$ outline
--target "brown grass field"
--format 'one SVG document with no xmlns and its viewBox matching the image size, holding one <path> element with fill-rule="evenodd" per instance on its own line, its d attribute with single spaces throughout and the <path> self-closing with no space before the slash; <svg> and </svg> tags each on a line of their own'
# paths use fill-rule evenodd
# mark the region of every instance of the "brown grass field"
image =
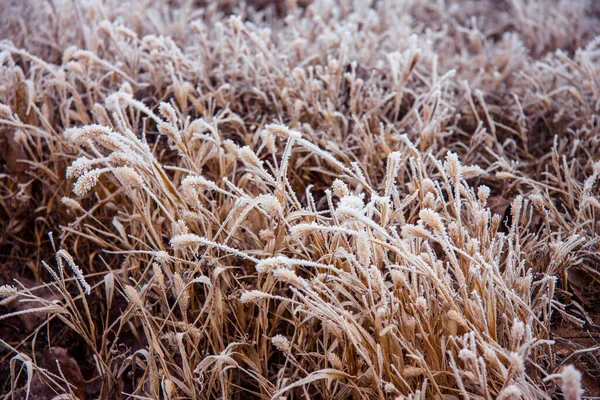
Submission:
<svg viewBox="0 0 600 400">
<path fill-rule="evenodd" d="M 276 1 L 124 0 L 0 0 L 0 399 L 290 399 L 507 400 L 600 398 L 600 186 L 600 23 L 600 0 L 280 0 Z"/>
</svg>

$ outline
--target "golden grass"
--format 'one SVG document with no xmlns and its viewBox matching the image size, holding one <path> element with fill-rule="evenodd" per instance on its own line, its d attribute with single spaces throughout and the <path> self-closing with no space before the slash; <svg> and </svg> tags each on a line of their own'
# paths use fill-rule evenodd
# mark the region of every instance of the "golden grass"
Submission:
<svg viewBox="0 0 600 400">
<path fill-rule="evenodd" d="M 574 270 L 597 282 L 599 261 L 600 85 L 599 9 L 585 0 L 447 1 L 388 0 L 377 2 L 289 1 L 257 10 L 251 5 L 198 5 L 191 2 L 53 1 L 43 4 L 5 4 L 0 52 L 0 134 L 4 148 L 0 179 L 3 263 L 18 272 L 0 291 L 6 311 L 0 321 L 41 317 L 35 325 L 3 339 L 6 394 L 40 399 L 52 392 L 65 398 L 191 398 L 548 399 L 562 392 L 567 400 L 581 397 L 581 373 L 556 357 L 551 326 L 560 319 L 581 327 L 592 322 L 568 283 Z M 44 364 L 42 351 L 76 346 L 76 351 Z M 74 359 L 78 374 L 66 373 L 61 361 Z"/>
</svg>

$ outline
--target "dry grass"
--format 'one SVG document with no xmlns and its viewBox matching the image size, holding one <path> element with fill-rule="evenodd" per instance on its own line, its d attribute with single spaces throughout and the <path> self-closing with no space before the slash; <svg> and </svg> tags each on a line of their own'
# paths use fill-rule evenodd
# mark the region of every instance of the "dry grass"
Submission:
<svg viewBox="0 0 600 400">
<path fill-rule="evenodd" d="M 1 144 L 0 205 L 3 275 L 0 340 L 6 398 L 219 398 L 520 399 L 581 398 L 585 377 L 597 378 L 598 370 L 565 366 L 584 353 L 593 358 L 598 347 L 557 356 L 554 326 L 563 323 L 593 339 L 600 322 L 591 311 L 600 297 L 600 191 L 596 182 L 600 171 L 600 11 L 596 2 L 580 0 L 446 1 L 418 0 L 279 2 L 275 5 L 180 1 L 55 0 L 42 3 L 3 2 L 0 50 L 0 135 Z"/>
</svg>

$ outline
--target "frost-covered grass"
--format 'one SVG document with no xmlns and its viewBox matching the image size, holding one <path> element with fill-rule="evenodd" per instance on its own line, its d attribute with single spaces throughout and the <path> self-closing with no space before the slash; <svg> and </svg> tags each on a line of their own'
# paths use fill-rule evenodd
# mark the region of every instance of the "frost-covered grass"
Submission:
<svg viewBox="0 0 600 400">
<path fill-rule="evenodd" d="M 548 399 L 562 392 L 568 400 L 580 398 L 581 373 L 555 356 L 552 324 L 565 320 L 578 330 L 591 322 L 570 284 L 570 273 L 584 274 L 589 282 L 600 281 L 600 191 L 596 183 L 600 165 L 600 11 L 592 0 L 450 1 L 416 0 L 280 2 L 265 8 L 227 3 L 203 5 L 188 1 L 57 0 L 46 2 L 6 2 L 0 17 L 0 133 L 1 153 L 0 196 L 1 245 L 7 285 L 0 288 L 4 312 L 0 322 L 22 327 L 2 333 L 4 392 L 26 398 L 191 398 Z M 46 354 L 56 348 L 68 350 L 59 357 Z"/>
</svg>

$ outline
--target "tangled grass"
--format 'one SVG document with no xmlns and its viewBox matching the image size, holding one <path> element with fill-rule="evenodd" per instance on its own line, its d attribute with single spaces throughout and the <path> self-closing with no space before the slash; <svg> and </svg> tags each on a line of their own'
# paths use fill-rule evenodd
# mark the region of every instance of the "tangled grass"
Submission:
<svg viewBox="0 0 600 400">
<path fill-rule="evenodd" d="M 598 378 L 600 371 L 567 365 L 582 349 L 561 356 L 553 328 L 561 323 L 592 337 L 600 322 L 593 314 L 600 275 L 600 120 L 600 11 L 597 2 L 580 0 L 445 1 L 413 0 L 219 3 L 184 1 L 53 0 L 45 3 L 5 1 L 0 34 L 0 138 L 1 142 L 0 207 L 3 274 L 1 323 L 3 387 L 6 398 L 220 398 L 519 399 L 582 398 L 585 377 Z"/>
</svg>

